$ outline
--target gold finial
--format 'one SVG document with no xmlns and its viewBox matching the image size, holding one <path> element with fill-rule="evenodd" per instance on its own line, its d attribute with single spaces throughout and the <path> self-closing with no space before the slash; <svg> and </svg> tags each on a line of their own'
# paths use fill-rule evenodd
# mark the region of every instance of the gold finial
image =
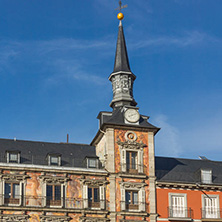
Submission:
<svg viewBox="0 0 222 222">
<path fill-rule="evenodd" d="M 129 6 L 127 5 L 122 5 L 122 1 L 120 0 L 119 3 L 119 7 L 115 9 L 120 11 L 118 14 L 117 17 L 120 21 L 121 20 L 124 18 L 124 15 L 121 11 L 121 10 Z"/>
</svg>

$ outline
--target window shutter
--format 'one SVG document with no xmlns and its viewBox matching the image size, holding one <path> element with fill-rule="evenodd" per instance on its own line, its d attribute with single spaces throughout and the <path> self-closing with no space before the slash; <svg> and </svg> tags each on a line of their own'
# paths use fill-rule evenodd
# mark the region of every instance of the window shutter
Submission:
<svg viewBox="0 0 222 222">
<path fill-rule="evenodd" d="M 124 211 L 126 207 L 125 196 L 125 189 L 121 188 L 121 210 Z"/>
<path fill-rule="evenodd" d="M 105 187 L 101 186 L 99 187 L 100 189 L 100 207 L 101 209 L 105 209 Z"/>
<path fill-rule="evenodd" d="M 65 191 L 64 193 L 65 187 L 64 185 L 61 185 L 61 205 L 63 208 L 64 204 L 64 199 Z"/>
<path fill-rule="evenodd" d="M 143 189 L 142 188 L 139 192 L 139 210 L 141 211 L 145 211 L 146 199 L 145 194 L 145 190 Z"/>
<path fill-rule="evenodd" d="M 121 158 L 122 172 L 126 172 L 126 150 L 122 149 L 121 154 Z"/>
<path fill-rule="evenodd" d="M 143 152 L 144 151 L 140 150 L 138 152 L 138 171 L 139 173 L 143 173 Z"/>
<path fill-rule="evenodd" d="M 23 189 L 23 182 L 20 182 L 19 185 L 19 187 L 17 187 L 18 191 L 16 189 L 15 192 L 16 196 L 18 193 L 18 196 L 14 198 L 19 198 L 19 204 L 21 207 L 22 203 Z"/>
<path fill-rule="evenodd" d="M 83 185 L 83 206 L 84 208 L 88 208 L 88 186 L 87 185 Z"/>
<path fill-rule="evenodd" d="M 44 181 L 42 184 L 42 194 L 43 198 L 42 199 L 42 204 L 44 208 L 46 205 L 46 184 Z"/>
</svg>

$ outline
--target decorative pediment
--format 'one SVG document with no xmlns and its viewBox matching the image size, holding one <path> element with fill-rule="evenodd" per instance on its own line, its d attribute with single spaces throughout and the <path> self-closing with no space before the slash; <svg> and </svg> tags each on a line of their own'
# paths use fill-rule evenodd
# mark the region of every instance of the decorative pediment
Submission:
<svg viewBox="0 0 222 222">
<path fill-rule="evenodd" d="M 2 180 L 8 181 L 6 180 L 15 181 L 23 181 L 27 179 L 28 178 L 30 177 L 28 175 L 20 174 L 0 174 L 1 181 Z"/>
<path fill-rule="evenodd" d="M 147 145 L 142 142 L 142 141 L 139 143 L 135 141 L 127 140 L 129 141 L 120 142 L 122 141 L 118 140 L 117 143 L 120 147 L 122 149 L 137 150 L 142 149 Z"/>
<path fill-rule="evenodd" d="M 17 221 L 22 222 L 27 222 L 28 220 L 28 215 L 8 215 L 10 214 L 6 215 L 7 214 L 3 215 L 0 215 L 0 221 L 5 222 Z"/>
<path fill-rule="evenodd" d="M 45 215 L 41 215 L 39 216 L 41 221 L 42 222 L 52 222 L 50 221 L 55 222 L 68 222 L 72 219 L 70 217 L 66 216 L 61 216 Z"/>
<path fill-rule="evenodd" d="M 45 175 L 41 175 L 40 177 L 39 175 L 39 179 L 43 181 L 43 182 L 50 183 L 57 183 L 61 184 L 66 182 L 71 179 L 67 178 L 69 177 L 61 176 Z"/>
<path fill-rule="evenodd" d="M 80 180 L 84 185 L 97 186 L 103 186 L 107 184 L 109 182 L 105 180 L 101 180 L 89 179 L 82 179 Z"/>
<path fill-rule="evenodd" d="M 120 182 L 120 185 L 125 189 L 140 189 L 146 186 L 148 185 L 145 183 L 140 183 L 126 182 Z"/>
</svg>

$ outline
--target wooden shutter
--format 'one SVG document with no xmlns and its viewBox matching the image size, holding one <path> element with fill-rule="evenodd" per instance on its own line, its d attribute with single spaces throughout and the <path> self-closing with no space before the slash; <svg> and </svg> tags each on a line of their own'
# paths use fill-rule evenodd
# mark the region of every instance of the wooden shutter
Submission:
<svg viewBox="0 0 222 222">
<path fill-rule="evenodd" d="M 122 167 L 122 172 L 126 172 L 126 150 L 122 149 L 121 154 L 121 167 L 122 165 L 121 169 Z"/>
<path fill-rule="evenodd" d="M 43 196 L 42 201 L 42 206 L 45 207 L 46 205 L 46 184 L 44 181 L 42 184 L 42 198 Z"/>
<path fill-rule="evenodd" d="M 139 192 L 139 210 L 144 212 L 145 210 L 146 201 L 145 190 L 143 189 L 142 188 Z"/>
<path fill-rule="evenodd" d="M 125 195 L 125 189 L 123 188 L 121 188 L 121 209 L 123 212 L 126 208 Z"/>
<path fill-rule="evenodd" d="M 83 185 L 83 206 L 84 208 L 88 208 L 88 186 L 87 185 Z"/>
<path fill-rule="evenodd" d="M 64 185 L 61 185 L 61 205 L 63 208 L 64 204 L 64 200 L 65 198 L 64 199 L 65 191 L 64 193 L 65 187 Z"/>
<path fill-rule="evenodd" d="M 143 152 L 144 151 L 140 150 L 138 152 L 138 171 L 139 173 L 143 173 Z"/>
<path fill-rule="evenodd" d="M 101 209 L 105 209 L 105 187 L 101 186 L 99 187 L 100 191 L 100 207 Z"/>
<path fill-rule="evenodd" d="M 22 205 L 22 201 L 23 197 L 22 199 L 23 193 L 23 182 L 20 182 L 19 185 L 19 203 L 20 207 Z"/>
</svg>

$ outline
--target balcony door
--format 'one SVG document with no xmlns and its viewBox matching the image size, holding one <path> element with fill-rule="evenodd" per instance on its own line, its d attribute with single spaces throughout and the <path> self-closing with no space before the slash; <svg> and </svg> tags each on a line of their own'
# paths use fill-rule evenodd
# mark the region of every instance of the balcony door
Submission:
<svg viewBox="0 0 222 222">
<path fill-rule="evenodd" d="M 204 208 L 205 214 L 205 218 L 218 218 L 220 217 L 218 207 L 219 209 L 218 202 L 218 198 L 216 197 L 206 197 L 204 198 L 204 202 L 205 210 Z"/>
<path fill-rule="evenodd" d="M 183 195 L 172 195 L 171 198 L 171 210 L 170 214 L 172 214 L 169 216 L 174 217 L 182 218 L 180 217 L 186 217 L 186 203 L 185 196 Z"/>
</svg>

